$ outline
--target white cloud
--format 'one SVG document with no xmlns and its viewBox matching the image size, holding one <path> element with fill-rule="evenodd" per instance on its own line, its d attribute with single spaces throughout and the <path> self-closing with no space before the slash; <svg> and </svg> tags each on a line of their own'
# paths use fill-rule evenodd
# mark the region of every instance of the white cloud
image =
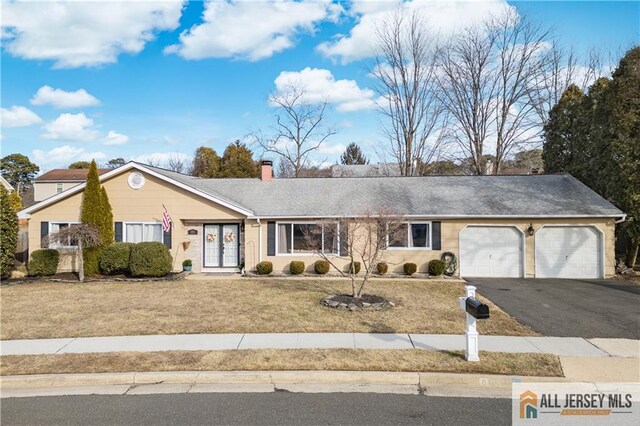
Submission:
<svg viewBox="0 0 640 426">
<path fill-rule="evenodd" d="M 74 92 L 70 92 L 60 89 L 55 89 L 49 86 L 45 85 L 38 90 L 31 100 L 31 104 L 36 105 L 51 105 L 57 108 L 78 108 L 82 107 L 95 106 L 100 104 L 99 100 L 82 88 Z"/>
<path fill-rule="evenodd" d="M 323 143 L 318 149 L 318 153 L 320 154 L 331 155 L 336 155 L 341 154 L 345 151 L 346 147 L 345 145 L 341 144 L 337 144 Z"/>
<path fill-rule="evenodd" d="M 304 101 L 310 104 L 328 102 L 336 105 L 336 110 L 344 112 L 371 109 L 375 107 L 374 92 L 369 89 L 361 89 L 355 80 L 336 80 L 329 70 L 324 69 L 310 68 L 308 67 L 298 72 L 285 71 L 281 72 L 274 82 L 277 94 L 286 94 L 292 87 L 303 88 L 305 96 Z"/>
<path fill-rule="evenodd" d="M 129 137 L 123 134 L 118 133 L 112 130 L 110 130 L 104 139 L 104 145 L 119 145 L 124 144 L 129 141 Z"/>
<path fill-rule="evenodd" d="M 69 164 L 76 161 L 89 161 L 94 159 L 98 162 L 106 160 L 107 156 L 104 152 L 89 152 L 80 147 L 75 147 L 68 145 L 57 147 L 49 151 L 38 150 L 38 149 L 32 151 L 32 159 L 44 170 L 59 167 L 65 167 Z"/>
<path fill-rule="evenodd" d="M 46 139 L 69 141 L 79 141 L 83 142 L 90 141 L 97 139 L 99 135 L 98 131 L 94 129 L 94 123 L 92 119 L 86 117 L 84 113 L 72 114 L 66 113 L 58 116 L 55 120 L 44 125 L 45 133 L 41 136 Z"/>
<path fill-rule="evenodd" d="M 42 119 L 32 111 L 25 107 L 19 106 L 13 106 L 10 108 L 0 108 L 0 121 L 1 127 L 9 128 L 10 127 L 24 127 L 36 124 L 41 123 Z"/>
<path fill-rule="evenodd" d="M 464 28 L 484 22 L 492 16 L 500 15 L 513 6 L 507 4 L 506 0 L 493 0 L 471 1 L 466 0 L 450 1 L 420 0 L 405 1 L 401 0 L 375 1 L 353 0 L 348 12 L 357 21 L 348 35 L 342 34 L 336 36 L 334 40 L 322 43 L 316 48 L 319 52 L 328 57 L 339 59 L 342 63 L 346 63 L 366 58 L 374 55 L 374 45 L 376 38 L 376 30 L 399 8 L 403 8 L 409 11 L 415 11 L 421 15 L 434 32 L 445 38 Z"/>
<path fill-rule="evenodd" d="M 3 16 L 1 30 L 4 50 L 14 56 L 35 60 L 53 60 L 55 68 L 72 68 L 86 66 L 96 66 L 115 62 L 121 53 L 136 54 L 143 50 L 146 43 L 154 39 L 156 32 L 178 28 L 183 4 L 182 0 L 164 1 L 58 1 L 36 2 L 19 1 L 3 2 L 2 9 Z"/>
<path fill-rule="evenodd" d="M 256 61 L 273 55 L 295 45 L 295 37 L 302 32 L 313 33 L 317 24 L 326 20 L 336 20 L 343 7 L 326 0 L 314 0 L 298 1 L 290 0 L 268 1 L 231 1 L 206 1 L 203 16 L 203 23 L 195 25 L 180 35 L 180 43 L 166 48 L 164 53 L 175 53 L 187 59 L 218 58 L 232 57 Z"/>
</svg>

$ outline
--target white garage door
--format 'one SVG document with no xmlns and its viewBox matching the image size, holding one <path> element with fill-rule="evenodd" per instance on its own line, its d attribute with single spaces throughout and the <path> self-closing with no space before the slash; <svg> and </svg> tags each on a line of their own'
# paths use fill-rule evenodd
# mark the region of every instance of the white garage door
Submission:
<svg viewBox="0 0 640 426">
<path fill-rule="evenodd" d="M 460 275 L 468 277 L 522 277 L 524 272 L 522 256 L 522 235 L 515 227 L 500 227 L 470 226 L 460 231 Z"/>
<path fill-rule="evenodd" d="M 535 272 L 537 278 L 601 278 L 601 270 L 600 235 L 593 227 L 585 226 L 564 226 L 560 227 L 544 227 L 535 234 Z"/>
</svg>

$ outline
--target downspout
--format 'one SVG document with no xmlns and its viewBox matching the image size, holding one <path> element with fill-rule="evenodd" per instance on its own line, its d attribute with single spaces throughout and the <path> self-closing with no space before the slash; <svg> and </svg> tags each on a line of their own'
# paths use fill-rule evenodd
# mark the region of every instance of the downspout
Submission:
<svg viewBox="0 0 640 426">
<path fill-rule="evenodd" d="M 257 218 L 257 222 L 259 227 L 258 246 L 258 258 L 259 256 L 258 262 L 262 262 L 262 225 L 260 219 L 261 218 Z"/>
<path fill-rule="evenodd" d="M 626 219 L 627 214 L 626 216 L 626 214 L 624 215 L 619 219 L 615 220 L 615 224 L 618 224 L 624 222 Z"/>
</svg>

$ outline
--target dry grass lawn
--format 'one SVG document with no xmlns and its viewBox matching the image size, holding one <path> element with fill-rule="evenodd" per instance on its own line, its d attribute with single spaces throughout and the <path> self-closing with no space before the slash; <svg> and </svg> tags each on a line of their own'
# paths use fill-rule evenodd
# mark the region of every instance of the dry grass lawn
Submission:
<svg viewBox="0 0 640 426">
<path fill-rule="evenodd" d="M 279 279 L 264 279 L 211 280 L 203 281 L 67 283 L 43 282 L 0 287 L 0 339 L 28 339 L 66 337 L 167 334 L 301 332 L 353 332 L 463 334 L 465 323 L 457 298 L 464 294 L 464 286 L 459 282 L 427 280 L 376 280 L 371 282 L 366 292 L 386 297 L 396 303 L 396 308 L 377 312 L 343 312 L 320 306 L 321 298 L 331 294 L 349 292 L 350 284 L 346 281 L 325 279 L 311 280 Z M 500 335 L 536 335 L 532 331 L 489 302 L 492 318 L 481 322 L 479 328 L 481 334 Z"/>
<path fill-rule="evenodd" d="M 465 361 L 462 352 L 433 352 L 415 349 L 407 350 L 306 349 L 291 350 L 188 351 L 135 353 L 76 354 L 22 356 L 0 356 L 0 374 L 5 375 L 38 374 L 167 371 L 243 371 L 298 370 L 369 371 L 392 371 L 474 373 L 531 376 L 563 376 L 558 356 L 546 354 L 518 354 L 481 352 L 481 362 L 473 363 Z"/>
</svg>

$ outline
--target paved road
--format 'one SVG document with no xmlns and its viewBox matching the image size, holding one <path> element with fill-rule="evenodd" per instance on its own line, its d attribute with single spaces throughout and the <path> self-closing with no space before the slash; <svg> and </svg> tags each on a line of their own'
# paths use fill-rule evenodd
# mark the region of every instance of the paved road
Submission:
<svg viewBox="0 0 640 426">
<path fill-rule="evenodd" d="M 640 286 L 613 280 L 522 279 L 467 278 L 469 282 L 477 287 L 480 294 L 488 298 L 519 321 L 527 325 L 546 336 L 553 336 L 595 338 L 621 338 L 640 339 Z"/>
<path fill-rule="evenodd" d="M 149 425 L 262 424 L 266 425 L 285 424 L 359 424 L 370 425 L 379 424 L 408 425 L 413 424 L 454 425 L 467 424 L 488 425 L 511 424 L 511 408 L 509 399 L 444 398 L 409 395 L 354 393 L 316 394 L 300 394 L 279 392 L 267 394 L 213 394 L 126 396 L 88 396 L 3 399 L 1 407 L 2 425 L 33 425 L 37 424 L 58 425 L 117 425 L 124 424 Z"/>
</svg>

